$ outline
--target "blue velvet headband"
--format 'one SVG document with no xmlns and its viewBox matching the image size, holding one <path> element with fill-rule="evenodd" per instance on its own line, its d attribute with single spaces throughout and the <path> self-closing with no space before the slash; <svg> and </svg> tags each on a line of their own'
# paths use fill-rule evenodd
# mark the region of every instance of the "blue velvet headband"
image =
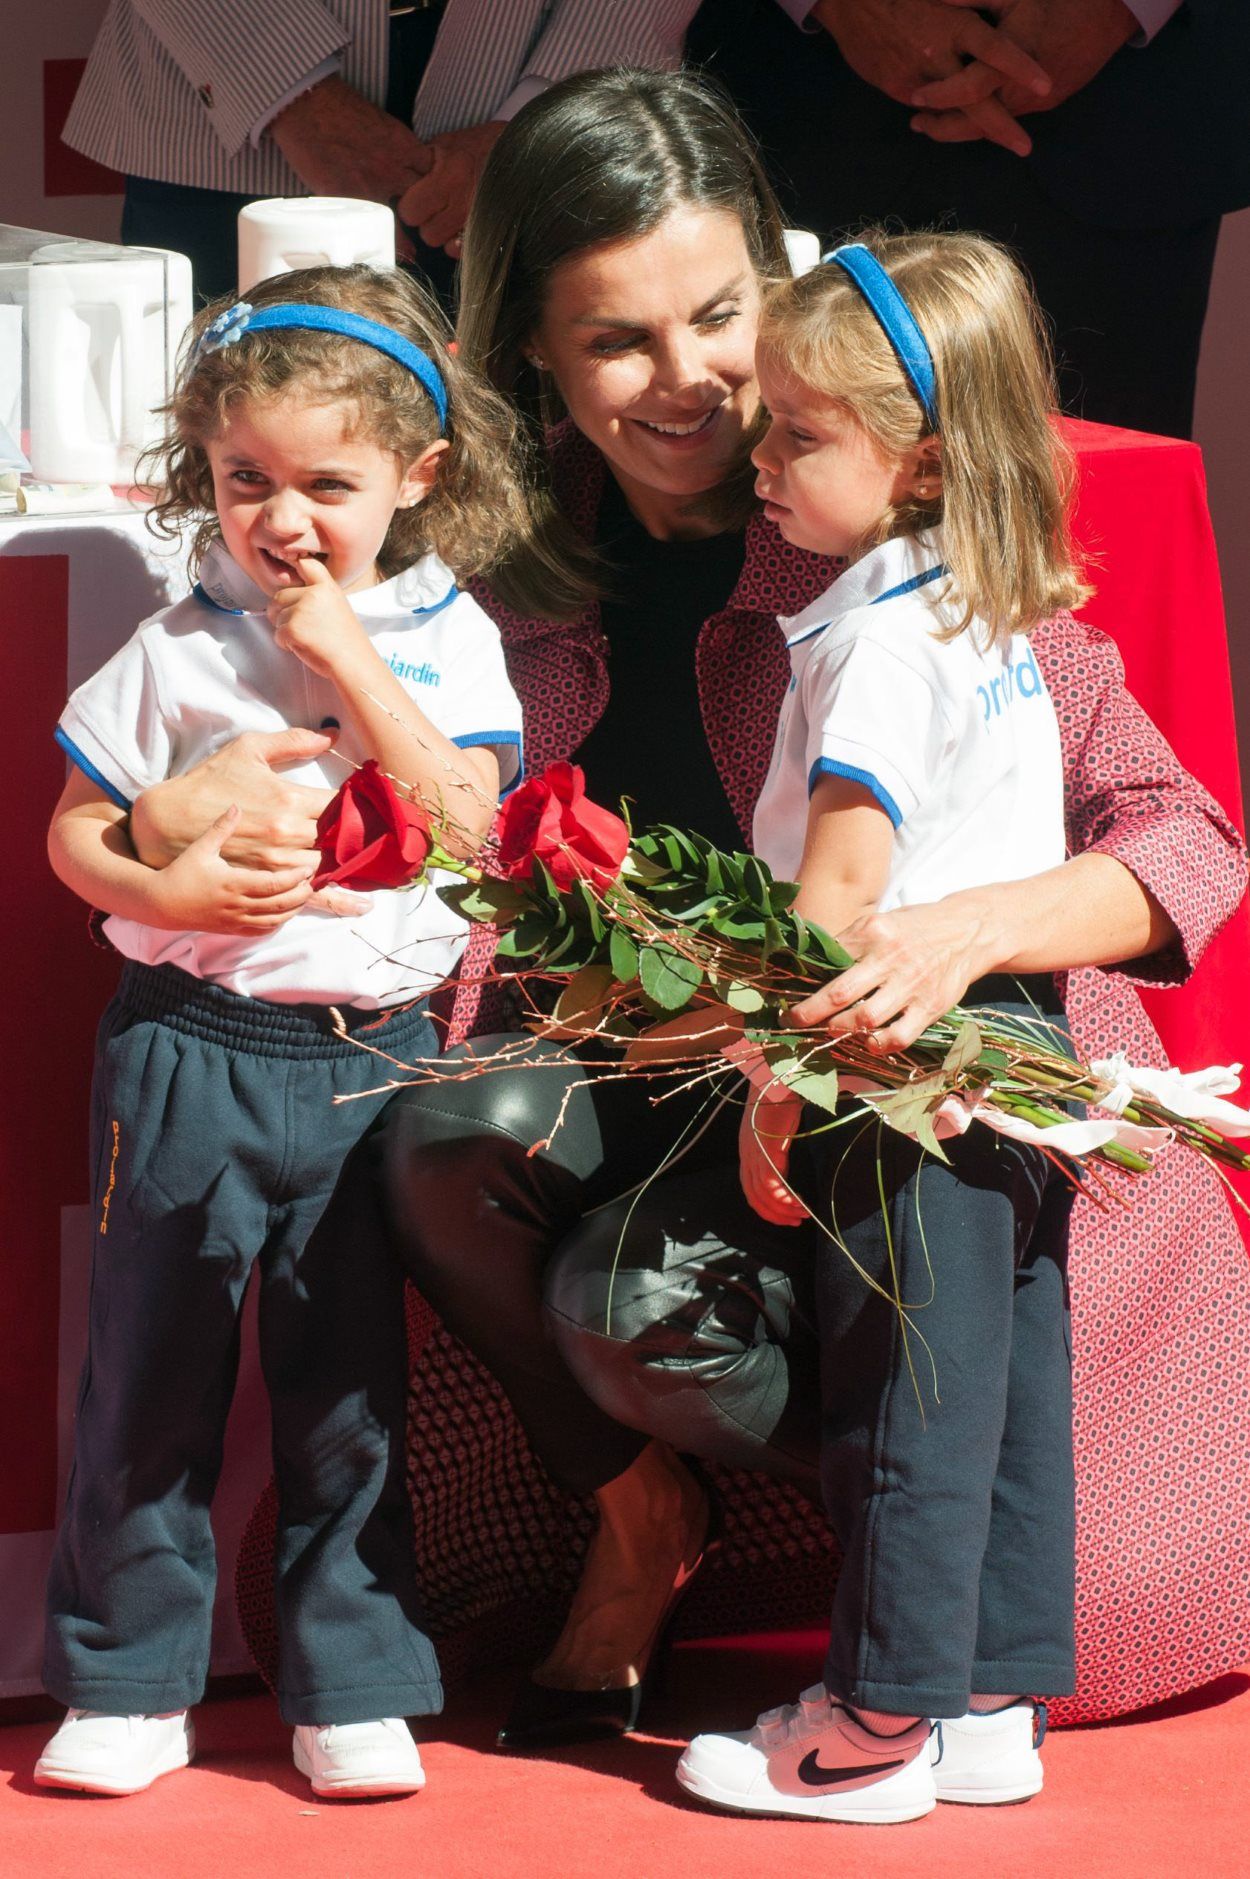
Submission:
<svg viewBox="0 0 1250 1879">
<path fill-rule="evenodd" d="M 923 334 L 904 297 L 879 261 L 865 245 L 857 243 L 842 246 L 823 257 L 825 264 L 837 264 L 851 278 L 877 320 L 897 357 L 924 411 L 932 430 L 938 430 L 935 370 L 932 357 Z"/>
<path fill-rule="evenodd" d="M 314 304 L 274 304 L 254 310 L 250 304 L 240 301 L 215 318 L 201 335 L 194 359 L 236 343 L 246 332 L 296 328 L 330 332 L 353 338 L 378 350 L 408 369 L 420 382 L 435 405 L 441 430 L 446 427 L 447 397 L 444 381 L 433 361 L 406 337 L 378 322 L 346 310 Z"/>
</svg>

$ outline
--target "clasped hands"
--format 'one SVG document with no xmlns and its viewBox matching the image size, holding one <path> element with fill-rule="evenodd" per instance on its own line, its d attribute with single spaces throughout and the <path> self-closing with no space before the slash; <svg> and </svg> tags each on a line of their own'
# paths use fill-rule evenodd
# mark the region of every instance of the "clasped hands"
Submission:
<svg viewBox="0 0 1250 1879">
<path fill-rule="evenodd" d="M 413 249 L 404 242 L 402 229 L 415 230 L 429 247 L 443 247 L 454 258 L 459 252 L 459 240 L 482 168 L 504 124 L 493 121 L 450 131 L 425 141 L 333 74 L 297 98 L 273 122 L 269 131 L 291 165 L 314 193 L 355 196 L 391 204 L 401 225 L 397 247 L 400 259 L 413 259 Z"/>
<path fill-rule="evenodd" d="M 1029 155 L 1033 142 L 1018 119 L 1025 114 L 1054 108 L 1085 86 L 1138 30 L 1138 21 L 1123 0 L 816 0 L 810 19 L 833 36 L 844 58 L 865 81 L 902 103 L 917 107 L 911 127 L 938 142 L 992 141 L 1021 157 Z"/>
</svg>

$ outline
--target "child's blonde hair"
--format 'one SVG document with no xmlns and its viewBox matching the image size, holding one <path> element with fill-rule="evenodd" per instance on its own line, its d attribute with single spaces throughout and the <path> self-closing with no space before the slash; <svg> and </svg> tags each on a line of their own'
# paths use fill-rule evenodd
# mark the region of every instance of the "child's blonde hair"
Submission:
<svg viewBox="0 0 1250 1879">
<path fill-rule="evenodd" d="M 378 557 L 379 570 L 388 579 L 432 548 L 460 577 L 490 568 L 526 529 L 527 513 L 515 472 L 516 420 L 507 402 L 449 350 L 450 328 L 435 300 L 402 272 L 356 265 L 298 270 L 254 284 L 246 298 L 253 309 L 276 304 L 318 304 L 359 314 L 395 330 L 428 355 L 445 381 L 449 414 L 442 432 L 430 394 L 406 367 L 369 345 L 330 331 L 282 328 L 244 333 L 238 342 L 196 354 L 201 335 L 232 303 L 223 297 L 200 311 L 190 328 L 178 386 L 166 410 L 169 428 L 165 439 L 148 453 L 140 474 L 158 489 L 151 513 L 153 526 L 167 537 L 178 538 L 187 523 L 198 521 L 189 556 L 193 571 L 219 533 L 211 470 L 205 446 L 243 403 L 292 397 L 320 404 L 345 403 L 355 411 L 349 425 L 406 465 L 444 434 L 450 443 L 428 496 L 415 507 L 396 510 Z"/>
<path fill-rule="evenodd" d="M 854 281 L 834 263 L 772 286 L 765 297 L 760 339 L 785 374 L 847 409 L 889 459 L 900 459 L 931 434 L 939 440 L 941 472 L 938 493 L 929 499 L 914 496 L 887 511 L 863 551 L 895 536 L 941 525 L 944 560 L 952 576 L 940 637 L 955 637 L 978 615 L 996 636 L 1025 631 L 1059 611 L 1077 606 L 1090 594 L 1074 559 L 1067 523 L 1073 460 L 1052 421 L 1057 409 L 1054 369 L 1041 314 L 1020 268 L 1000 245 L 976 235 L 927 233 L 892 236 L 874 229 L 856 238 L 876 257 L 908 304 L 932 355 L 936 382 L 936 433 L 878 321 Z"/>
</svg>

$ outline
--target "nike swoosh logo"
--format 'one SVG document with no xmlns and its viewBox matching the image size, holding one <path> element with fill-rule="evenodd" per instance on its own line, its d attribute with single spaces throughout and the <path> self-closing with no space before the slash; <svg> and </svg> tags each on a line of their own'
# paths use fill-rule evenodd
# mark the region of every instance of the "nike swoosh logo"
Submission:
<svg viewBox="0 0 1250 1879">
<path fill-rule="evenodd" d="M 798 1778 L 807 1786 L 817 1787 L 847 1780 L 853 1777 L 865 1781 L 875 1776 L 885 1774 L 904 1765 L 906 1757 L 875 1764 L 861 1764 L 840 1768 L 824 1768 L 819 1761 L 819 1752 L 814 1750 L 803 1758 L 797 1769 Z"/>
</svg>

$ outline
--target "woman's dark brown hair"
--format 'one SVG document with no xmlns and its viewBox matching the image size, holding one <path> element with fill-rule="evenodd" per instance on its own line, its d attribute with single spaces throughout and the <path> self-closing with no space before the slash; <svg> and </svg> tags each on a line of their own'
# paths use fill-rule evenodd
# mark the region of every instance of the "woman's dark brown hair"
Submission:
<svg viewBox="0 0 1250 1879">
<path fill-rule="evenodd" d="M 572 527 L 553 496 L 547 471 L 546 430 L 564 413 L 553 387 L 528 361 L 524 348 L 538 325 L 553 270 L 592 245 L 644 237 L 676 208 L 724 210 L 740 219 L 750 259 L 764 278 L 788 272 L 779 210 L 748 133 L 725 98 L 690 73 L 611 71 L 578 75 L 554 87 L 521 111 L 496 143 L 480 181 L 464 237 L 457 336 L 461 355 L 517 406 L 529 444 L 527 484 L 532 525 L 492 576 L 492 586 L 507 605 L 523 613 L 567 620 L 603 591 L 603 569 L 593 548 Z M 716 521 L 726 528 L 740 525 L 751 511 L 750 437 L 744 443 L 741 465 L 714 494 Z"/>
</svg>

